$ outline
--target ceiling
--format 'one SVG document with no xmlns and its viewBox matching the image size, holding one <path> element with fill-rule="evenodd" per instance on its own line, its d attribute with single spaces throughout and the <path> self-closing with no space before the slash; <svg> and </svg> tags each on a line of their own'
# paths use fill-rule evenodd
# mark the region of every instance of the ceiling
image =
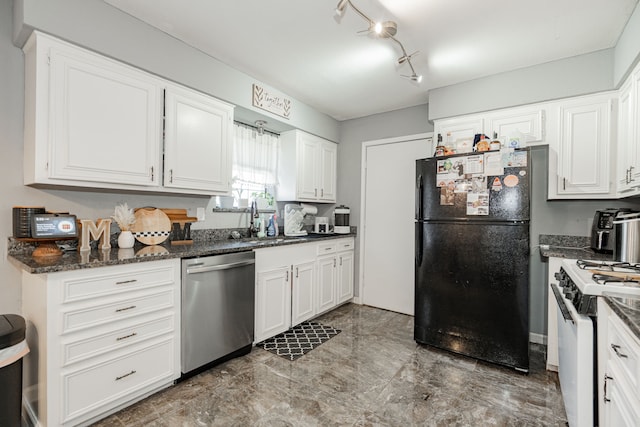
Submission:
<svg viewBox="0 0 640 427">
<path fill-rule="evenodd" d="M 396 37 L 409 53 L 420 51 L 412 60 L 417 73 L 424 76 L 419 85 L 401 76 L 412 74 L 407 65 L 396 65 L 402 51 L 390 39 L 379 39 L 366 32 L 368 23 L 349 6 L 341 19 L 335 19 L 336 0 L 243 0 L 227 1 L 195 0 L 104 0 L 112 5 L 272 87 L 338 120 L 344 120 L 426 103 L 429 90 L 515 69 L 613 47 L 639 0 L 540 0 L 530 1 L 494 0 L 351 0 L 353 4 L 374 20 L 392 20 L 397 22 L 398 30 Z"/>
</svg>

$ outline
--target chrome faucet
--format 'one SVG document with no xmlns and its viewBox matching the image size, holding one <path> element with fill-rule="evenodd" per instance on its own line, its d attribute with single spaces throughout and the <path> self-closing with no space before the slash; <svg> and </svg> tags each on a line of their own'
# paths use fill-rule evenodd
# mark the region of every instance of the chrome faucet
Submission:
<svg viewBox="0 0 640 427">
<path fill-rule="evenodd" d="M 257 203 L 255 199 L 251 202 L 250 215 L 249 236 L 249 237 L 253 237 L 257 234 L 258 230 L 254 223 L 254 219 L 259 217 L 257 205 Z"/>
</svg>

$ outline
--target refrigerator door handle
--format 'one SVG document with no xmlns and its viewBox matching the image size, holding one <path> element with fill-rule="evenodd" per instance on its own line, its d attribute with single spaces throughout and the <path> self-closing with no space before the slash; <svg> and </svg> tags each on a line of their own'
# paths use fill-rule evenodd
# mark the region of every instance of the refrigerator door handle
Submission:
<svg viewBox="0 0 640 427">
<path fill-rule="evenodd" d="M 423 205 L 422 201 L 423 195 L 423 177 L 420 173 L 417 178 L 416 187 L 416 219 L 423 219 Z"/>
</svg>

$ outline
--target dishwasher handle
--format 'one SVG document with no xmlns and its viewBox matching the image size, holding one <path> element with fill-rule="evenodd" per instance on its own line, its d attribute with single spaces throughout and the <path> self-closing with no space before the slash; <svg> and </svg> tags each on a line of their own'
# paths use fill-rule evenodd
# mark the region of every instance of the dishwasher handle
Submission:
<svg viewBox="0 0 640 427">
<path fill-rule="evenodd" d="M 206 266 L 199 266 L 192 268 L 187 267 L 186 274 L 193 274 L 202 273 L 220 270 L 225 270 L 229 269 L 248 265 L 255 264 L 255 260 L 251 259 L 253 260 L 248 260 L 230 263 L 216 265 Z"/>
</svg>

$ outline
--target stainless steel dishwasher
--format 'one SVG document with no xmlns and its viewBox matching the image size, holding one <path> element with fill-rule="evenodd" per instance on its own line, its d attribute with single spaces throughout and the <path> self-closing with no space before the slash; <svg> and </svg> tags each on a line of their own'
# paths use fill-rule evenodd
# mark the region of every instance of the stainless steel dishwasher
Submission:
<svg viewBox="0 0 640 427">
<path fill-rule="evenodd" d="M 254 336 L 255 274 L 255 256 L 253 252 L 242 252 L 230 254 L 186 259 L 182 261 L 181 368 L 183 375 L 196 373 L 217 363 L 250 352 Z"/>
</svg>

